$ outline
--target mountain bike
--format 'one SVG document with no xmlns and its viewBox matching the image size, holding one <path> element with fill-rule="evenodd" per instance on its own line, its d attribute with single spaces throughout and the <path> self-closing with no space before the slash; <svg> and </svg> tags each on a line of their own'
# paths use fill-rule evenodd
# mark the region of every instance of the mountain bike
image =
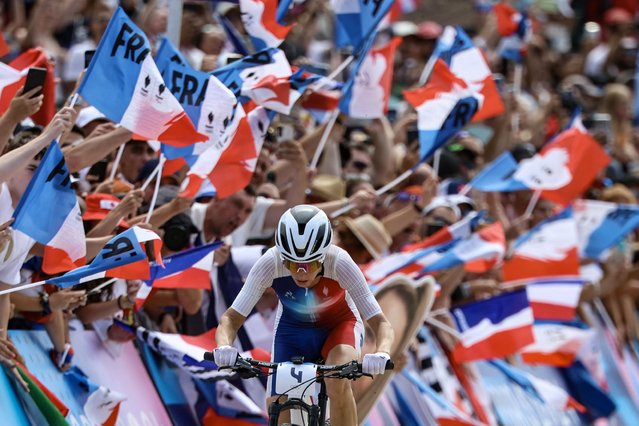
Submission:
<svg viewBox="0 0 639 426">
<path fill-rule="evenodd" d="M 324 426 L 326 422 L 328 396 L 325 383 L 325 379 L 342 379 L 355 380 L 363 376 L 371 377 L 373 375 L 362 373 L 362 364 L 355 360 L 339 365 L 328 365 L 309 363 L 304 363 L 302 357 L 295 357 L 289 362 L 276 363 L 260 361 L 238 356 L 235 366 L 229 367 L 223 367 L 219 369 L 230 369 L 239 375 L 242 379 L 246 379 L 268 375 L 273 373 L 265 373 L 263 369 L 276 371 L 275 382 L 275 392 L 278 397 L 268 408 L 269 426 L 277 426 L 280 414 L 284 411 L 291 410 L 292 417 L 299 410 L 303 426 Z M 213 352 L 205 352 L 204 360 L 214 361 Z M 393 362 L 389 360 L 386 365 L 386 370 L 392 370 L 394 366 Z M 309 392 L 309 388 L 314 387 L 317 382 L 321 386 L 318 393 L 314 389 Z M 282 397 L 288 398 L 283 402 L 279 402 Z M 291 423 L 295 425 L 300 423 Z"/>
</svg>

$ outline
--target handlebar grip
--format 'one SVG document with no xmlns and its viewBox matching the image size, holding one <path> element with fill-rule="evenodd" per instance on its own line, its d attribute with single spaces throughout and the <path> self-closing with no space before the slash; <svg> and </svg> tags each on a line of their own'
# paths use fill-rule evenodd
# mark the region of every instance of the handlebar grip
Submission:
<svg viewBox="0 0 639 426">
<path fill-rule="evenodd" d="M 394 370 L 395 366 L 393 361 L 391 360 L 386 361 L 385 370 Z"/>
<path fill-rule="evenodd" d="M 204 355 L 204 360 L 210 361 L 214 361 L 214 353 L 212 352 L 205 352 Z"/>
</svg>

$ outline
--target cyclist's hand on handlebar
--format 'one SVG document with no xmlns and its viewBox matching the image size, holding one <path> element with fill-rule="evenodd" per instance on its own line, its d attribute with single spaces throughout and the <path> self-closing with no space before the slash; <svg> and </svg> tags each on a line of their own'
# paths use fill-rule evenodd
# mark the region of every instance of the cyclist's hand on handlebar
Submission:
<svg viewBox="0 0 639 426">
<path fill-rule="evenodd" d="M 366 354 L 363 359 L 362 366 L 362 372 L 366 374 L 370 374 L 374 375 L 378 374 L 382 374 L 385 372 L 386 364 L 390 359 L 390 355 L 384 352 L 378 352 L 374 354 Z"/>
<path fill-rule="evenodd" d="M 229 367 L 235 365 L 238 355 L 238 350 L 231 346 L 226 345 L 217 348 L 213 350 L 214 356 L 214 360 L 218 367 Z"/>
</svg>

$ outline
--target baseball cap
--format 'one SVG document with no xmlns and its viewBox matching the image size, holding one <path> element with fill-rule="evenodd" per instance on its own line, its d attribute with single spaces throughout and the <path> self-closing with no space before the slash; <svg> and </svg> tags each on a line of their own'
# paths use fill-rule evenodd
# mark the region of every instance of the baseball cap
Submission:
<svg viewBox="0 0 639 426">
<path fill-rule="evenodd" d="M 85 199 L 86 205 L 87 206 L 82 218 L 85 221 L 97 220 L 98 221 L 104 219 L 109 213 L 112 210 L 120 203 L 120 199 L 110 194 L 100 193 L 89 194 Z M 131 226 L 123 219 L 119 223 L 119 227 L 128 228 Z"/>
<path fill-rule="evenodd" d="M 83 108 L 78 114 L 76 121 L 76 125 L 81 128 L 85 127 L 88 124 L 95 120 L 110 121 L 107 117 L 96 108 L 92 106 L 88 106 L 90 107 Z"/>
</svg>

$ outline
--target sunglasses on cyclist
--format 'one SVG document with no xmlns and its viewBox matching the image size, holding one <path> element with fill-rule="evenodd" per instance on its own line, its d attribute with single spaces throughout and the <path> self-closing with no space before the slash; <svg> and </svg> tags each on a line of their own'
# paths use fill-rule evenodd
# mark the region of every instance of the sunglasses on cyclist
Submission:
<svg viewBox="0 0 639 426">
<path fill-rule="evenodd" d="M 322 263 L 318 260 L 310 262 L 303 263 L 299 263 L 286 260 L 282 260 L 284 265 L 291 273 L 297 273 L 300 269 L 308 273 L 313 273 L 317 271 L 322 267 Z"/>
</svg>

